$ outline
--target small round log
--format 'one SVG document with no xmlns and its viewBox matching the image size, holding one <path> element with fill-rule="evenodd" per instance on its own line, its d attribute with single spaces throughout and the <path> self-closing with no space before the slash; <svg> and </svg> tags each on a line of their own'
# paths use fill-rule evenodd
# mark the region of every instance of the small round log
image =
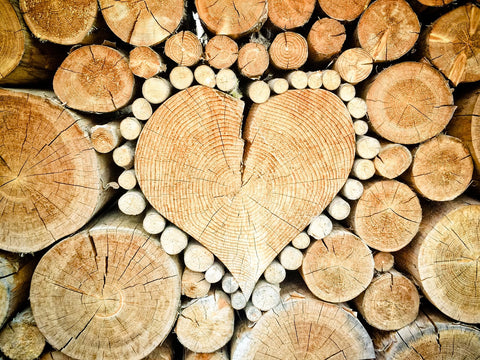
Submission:
<svg viewBox="0 0 480 360">
<path fill-rule="evenodd" d="M 144 230 L 150 234 L 155 234 L 153 235 L 159 234 L 163 232 L 165 228 L 166 222 L 165 218 L 154 209 L 152 208 L 147 211 L 143 220 L 143 226 Z"/>
<path fill-rule="evenodd" d="M 165 252 L 170 255 L 175 255 L 181 252 L 187 247 L 188 243 L 188 235 L 184 232 L 172 224 L 165 227 L 160 238 L 160 241 Z M 192 269 L 195 271 L 200 271 L 198 270 Z M 187 264 L 189 261 L 187 259 Z"/>
<path fill-rule="evenodd" d="M 146 80 L 145 81 L 142 86 L 142 95 L 149 103 L 153 104 L 157 104 L 161 103 L 167 99 L 171 94 L 172 90 L 172 86 L 169 81 L 163 78 L 159 77 L 153 77 Z"/>
<path fill-rule="evenodd" d="M 166 56 L 175 62 L 180 66 L 192 66 L 198 63 L 202 55 L 203 51 L 202 45 L 196 35 L 190 31 L 181 31 L 169 37 L 166 42 L 164 51 Z"/>
<path fill-rule="evenodd" d="M 336 20 L 329 18 L 321 18 L 314 23 L 309 32 L 307 38 L 309 58 L 311 61 L 318 62 L 324 62 L 329 60 L 339 53 L 341 52 L 344 43 L 346 39 L 346 33 L 344 25 Z"/>
<path fill-rule="evenodd" d="M 149 101 L 148 101 L 144 98 L 138 98 L 133 101 L 133 102 L 131 106 L 131 110 L 133 115 L 138 119 L 144 121 L 148 120 L 151 116 L 153 112 L 153 110 L 151 105 Z"/>
<path fill-rule="evenodd" d="M 413 158 L 409 149 L 403 145 L 393 143 L 383 142 L 381 144 L 380 151 L 373 161 L 374 163 L 376 174 L 389 179 L 393 179 L 404 173 L 411 165 Z"/>
<path fill-rule="evenodd" d="M 167 66 L 162 58 L 156 51 L 149 47 L 145 46 L 138 46 L 131 50 L 129 54 L 129 65 L 131 70 L 134 75 L 147 79 L 151 78 L 161 72 L 165 72 L 167 70 Z"/>
<path fill-rule="evenodd" d="M 223 35 L 218 35 L 211 38 L 207 43 L 205 47 L 205 58 L 209 65 L 217 69 L 229 68 L 234 64 L 238 57 L 238 45 L 234 40 L 227 36 Z"/>
<path fill-rule="evenodd" d="M 269 55 L 267 50 L 265 46 L 259 43 L 249 42 L 241 47 L 238 53 L 238 57 L 237 64 L 241 74 L 246 77 L 251 78 L 258 78 L 263 75 L 268 68 L 269 64 Z"/>
<path fill-rule="evenodd" d="M 300 68 L 307 61 L 308 55 L 308 45 L 306 39 L 298 33 L 292 32 L 283 32 L 276 36 L 269 48 L 270 62 L 277 68 L 283 70 L 292 70 Z"/>
<path fill-rule="evenodd" d="M 394 264 L 394 257 L 391 253 L 385 252 L 378 252 L 373 256 L 374 262 L 374 267 L 376 271 L 381 272 L 386 272 L 393 268 Z"/>
<path fill-rule="evenodd" d="M 196 272 L 189 269 L 185 268 L 182 275 L 181 287 L 182 289 L 182 294 L 190 298 L 201 298 L 207 295 L 211 288 L 211 284 L 205 280 L 204 272 Z"/>
<path fill-rule="evenodd" d="M 118 185 L 122 188 L 126 190 L 130 190 L 134 188 L 137 184 L 136 176 L 135 174 L 135 170 L 133 169 L 127 169 L 129 170 L 124 170 L 119 176 L 117 180 Z"/>
<path fill-rule="evenodd" d="M 354 85 L 366 79 L 371 73 L 373 69 L 373 60 L 368 52 L 361 48 L 350 48 L 341 53 L 334 64 L 333 69 L 337 71 L 343 80 Z"/>
<path fill-rule="evenodd" d="M 210 66 L 206 65 L 199 65 L 194 71 L 194 77 L 196 82 L 201 85 L 207 86 L 211 88 L 215 87 L 216 83 L 216 75 L 214 71 Z"/>
<path fill-rule="evenodd" d="M 90 137 L 91 143 L 93 147 L 97 152 L 102 153 L 108 153 L 112 151 L 119 146 L 122 140 L 120 129 L 120 123 L 117 121 L 113 121 L 103 125 L 96 125 L 91 128 L 90 133 Z"/>
</svg>

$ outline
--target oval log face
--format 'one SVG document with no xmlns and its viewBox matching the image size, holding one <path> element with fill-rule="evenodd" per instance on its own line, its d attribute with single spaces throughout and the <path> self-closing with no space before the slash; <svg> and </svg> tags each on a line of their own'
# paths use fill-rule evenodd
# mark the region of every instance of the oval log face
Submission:
<svg viewBox="0 0 480 360">
<path fill-rule="evenodd" d="M 150 203 L 163 215 L 203 244 L 219 258 L 236 278 L 245 294 L 249 296 L 259 276 L 283 248 L 307 226 L 312 217 L 320 213 L 330 202 L 346 181 L 354 159 L 354 133 L 351 118 L 342 101 L 332 93 L 322 90 L 296 90 L 272 97 L 266 102 L 252 107 L 245 122 L 242 136 L 243 102 L 218 91 L 197 85 L 178 93 L 162 104 L 145 126 L 138 143 L 135 166 L 140 186 Z"/>
</svg>

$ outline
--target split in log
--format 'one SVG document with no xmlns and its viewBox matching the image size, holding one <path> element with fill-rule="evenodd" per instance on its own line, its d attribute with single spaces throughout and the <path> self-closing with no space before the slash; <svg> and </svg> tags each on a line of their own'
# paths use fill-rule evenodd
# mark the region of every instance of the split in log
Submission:
<svg viewBox="0 0 480 360">
<path fill-rule="evenodd" d="M 58 98 L 68 107 L 87 112 L 113 112 L 127 105 L 133 95 L 135 81 L 125 56 L 117 50 L 107 46 L 92 45 L 78 48 L 70 53 L 58 69 L 53 80 L 53 89 Z"/>
<path fill-rule="evenodd" d="M 138 98 L 133 101 L 133 102 L 131 106 L 131 110 L 133 115 L 138 119 L 144 121 L 148 120 L 151 116 L 153 112 L 153 110 L 151 104 L 144 98 Z"/>
<path fill-rule="evenodd" d="M 378 155 L 375 157 L 374 162 L 376 174 L 389 179 L 393 179 L 404 173 L 411 165 L 413 158 L 409 149 L 401 144 L 382 142 Z"/>
<path fill-rule="evenodd" d="M 377 252 L 374 256 L 374 267 L 376 271 L 381 272 L 386 272 L 393 268 L 394 264 L 394 257 L 391 253 L 385 252 Z"/>
<path fill-rule="evenodd" d="M 169 81 L 163 78 L 159 77 L 153 77 L 146 80 L 145 81 L 142 86 L 142 95 L 149 103 L 154 104 L 158 104 L 166 100 L 171 94 L 172 90 L 172 86 Z"/>
<path fill-rule="evenodd" d="M 399 272 L 394 270 L 390 270 L 376 276 L 366 290 L 358 297 L 354 301 L 358 310 L 368 324 L 380 330 L 397 330 L 409 324 L 416 319 L 419 309 L 420 298 L 417 289 L 413 283 Z"/>
<path fill-rule="evenodd" d="M 198 353 L 190 351 L 187 349 L 185 350 L 184 359 L 185 360 L 230 360 L 230 358 L 228 354 L 228 351 L 224 348 L 221 349 L 215 352 L 209 353 Z"/>
<path fill-rule="evenodd" d="M 175 332 L 179 341 L 183 346 L 192 351 L 202 353 L 210 353 L 219 350 L 229 342 L 233 334 L 234 328 L 234 312 L 231 306 L 229 297 L 222 290 L 216 290 L 210 292 L 207 296 L 197 299 L 191 300 L 183 304 L 175 329 Z"/>
<path fill-rule="evenodd" d="M 97 125 L 93 126 L 90 130 L 90 135 L 91 143 L 93 147 L 97 152 L 102 153 L 108 153 L 112 151 L 119 146 L 122 140 L 120 129 L 120 123 L 117 121 L 113 121 L 103 125 Z"/>
<path fill-rule="evenodd" d="M 358 136 L 356 140 L 356 152 L 359 157 L 366 159 L 374 159 L 379 153 L 381 148 L 381 144 L 376 138 L 368 136 Z"/>
<path fill-rule="evenodd" d="M 251 42 L 246 44 L 241 47 L 238 53 L 238 57 L 237 64 L 241 74 L 246 77 L 251 78 L 257 78 L 261 77 L 268 68 L 269 64 L 269 55 L 266 47 L 262 44 Z"/>
<path fill-rule="evenodd" d="M 67 355 L 77 359 L 94 359 L 101 348 L 103 359 L 141 359 L 154 350 L 167 336 L 174 324 L 180 304 L 180 268 L 177 259 L 168 255 L 162 250 L 160 243 L 141 230 L 141 219 L 122 215 L 118 213 L 110 213 L 85 230 L 57 244 L 44 255 L 35 270 L 32 280 L 30 299 L 34 316 L 40 330 L 51 345 Z"/>
<path fill-rule="evenodd" d="M 308 76 L 308 80 L 307 84 L 309 88 L 314 89 L 318 89 L 322 87 L 323 83 L 323 76 L 322 71 L 319 70 L 319 71 L 308 72 L 307 75 Z"/>
<path fill-rule="evenodd" d="M 196 272 L 189 269 L 185 268 L 183 272 L 181 286 L 182 290 L 182 294 L 190 298 L 201 298 L 207 295 L 211 288 L 211 284 L 205 280 L 204 272 Z"/>
<path fill-rule="evenodd" d="M 322 79 L 323 87 L 328 90 L 332 91 L 337 90 L 341 83 L 341 79 L 338 73 L 334 70 L 324 70 L 322 73 Z"/>
<path fill-rule="evenodd" d="M 425 295 L 440 311 L 454 319 L 468 323 L 480 323 L 480 294 L 478 290 L 480 280 L 477 276 L 478 262 L 478 255 L 480 247 L 478 240 L 479 233 L 478 220 L 480 216 L 480 206 L 477 202 L 465 197 L 461 197 L 449 202 L 437 203 L 424 203 L 423 210 L 424 214 L 419 233 L 412 242 L 403 250 L 395 254 L 395 260 L 398 266 L 410 273 Z"/>
<path fill-rule="evenodd" d="M 334 64 L 333 69 L 337 71 L 343 80 L 354 85 L 368 78 L 373 69 L 373 60 L 369 53 L 361 48 L 350 48 L 340 54 Z"/>
<path fill-rule="evenodd" d="M 298 33 L 292 32 L 284 32 L 277 35 L 271 44 L 269 48 L 270 62 L 277 68 L 283 70 L 292 70 L 300 68 L 307 61 L 308 55 L 308 47 L 306 39 Z"/>
<path fill-rule="evenodd" d="M 320 299 L 325 301 L 338 303 L 351 300 L 357 296 L 369 286 L 374 274 L 374 262 L 372 254 L 367 245 L 359 238 L 350 232 L 340 226 L 336 226 L 330 234 L 323 239 L 315 242 L 306 250 L 302 266 L 300 272 L 306 284 L 311 292 Z"/>
<path fill-rule="evenodd" d="M 188 238 L 187 234 L 173 225 L 168 225 L 163 231 L 161 236 L 160 241 L 165 252 L 170 255 L 176 255 L 183 251 L 187 247 L 188 243 Z M 196 271 L 202 271 L 198 270 L 192 269 Z"/>
<path fill-rule="evenodd" d="M 284 266 L 279 262 L 275 259 L 266 269 L 263 275 L 266 281 L 272 284 L 279 284 L 285 280 L 286 276 L 286 270 Z"/>
<path fill-rule="evenodd" d="M 4 355 L 13 360 L 33 360 L 38 358 L 41 354 L 45 346 L 45 338 L 37 327 L 37 326 L 30 307 L 17 314 L 0 333 L 0 349 Z"/>
<path fill-rule="evenodd" d="M 339 53 L 341 52 L 344 43 L 346 39 L 346 33 L 344 25 L 338 21 L 330 18 L 321 18 L 314 23 L 309 32 L 307 38 L 309 59 L 315 62 L 324 62 L 329 60 Z"/>
<path fill-rule="evenodd" d="M 480 71 L 479 67 L 480 53 L 480 30 L 479 26 L 480 22 L 480 8 L 474 4 L 466 4 L 466 5 L 458 7 L 437 19 L 427 31 L 425 43 L 425 55 L 455 86 L 463 82 L 472 82 L 480 80 Z"/>
<path fill-rule="evenodd" d="M 349 222 L 356 234 L 371 247 L 378 250 L 387 252 L 399 250 L 408 244 L 413 238 L 417 232 L 422 218 L 422 209 L 415 193 L 406 185 L 395 180 L 376 180 L 366 184 L 363 195 L 353 207 Z"/>
<path fill-rule="evenodd" d="M 257 283 L 253 291 L 251 300 L 253 305 L 262 311 L 268 311 L 277 305 L 280 301 L 280 288 L 277 284 L 273 284 L 263 280 L 257 281 Z"/>
<path fill-rule="evenodd" d="M 252 327 L 248 322 L 238 325 L 232 339 L 231 360 L 250 360 L 260 358 L 276 358 L 280 353 L 283 359 L 288 360 L 311 357 L 317 359 L 323 359 L 341 357 L 348 359 L 371 359 L 375 357 L 372 341 L 367 332 L 358 319 L 349 312 L 338 305 L 326 303 L 317 299 L 306 290 L 291 287 L 282 291 L 281 303 L 268 312 L 264 313 L 260 320 Z"/>
<path fill-rule="evenodd" d="M 161 214 L 160 214 L 154 209 L 152 208 L 148 210 L 147 211 L 143 220 L 143 226 L 144 230 L 150 234 L 156 235 L 162 233 L 164 230 L 166 225 L 166 221 Z"/>
<path fill-rule="evenodd" d="M 195 241 L 190 241 L 185 249 L 184 256 L 184 262 L 186 267 L 193 271 L 201 272 L 205 272 L 209 267 L 213 265 L 214 261 L 214 255 L 205 247 L 201 244 Z"/>
<path fill-rule="evenodd" d="M 290 86 L 295 89 L 304 89 L 307 87 L 308 83 L 308 76 L 304 71 L 297 70 L 290 72 L 287 76 L 287 80 Z"/>
<path fill-rule="evenodd" d="M 177 66 L 171 70 L 169 77 L 170 82 L 175 89 L 182 90 L 187 88 L 192 85 L 194 79 L 194 75 L 190 68 L 183 66 Z"/>
<path fill-rule="evenodd" d="M 149 47 L 145 46 L 139 46 L 130 51 L 129 56 L 129 66 L 133 74 L 139 77 L 143 78 L 148 79 L 156 75 L 161 72 L 165 72 L 167 70 L 167 66 L 161 56 L 154 50 Z"/>
<path fill-rule="evenodd" d="M 289 84 L 287 80 L 282 78 L 275 78 L 270 80 L 269 80 L 268 84 L 272 92 L 276 94 L 281 94 L 285 92 L 289 89 Z"/>
<path fill-rule="evenodd" d="M 472 179 L 473 171 L 473 161 L 467 147 L 457 138 L 441 134 L 423 143 L 412 152 L 413 156 L 413 161 L 411 167 L 405 174 L 405 180 L 411 186 L 422 196 L 428 199 L 436 201 L 446 201 L 454 199 L 463 193 L 468 187 Z"/>
<path fill-rule="evenodd" d="M 341 190 L 341 195 L 345 197 L 346 199 L 351 200 L 358 200 L 361 196 L 362 195 L 364 190 L 362 182 L 358 180 L 351 178 L 349 178 Z"/>
<path fill-rule="evenodd" d="M 123 119 L 120 123 L 120 132 L 123 138 L 127 140 L 136 140 L 140 134 L 142 129 L 143 125 L 137 118 L 133 117 L 128 117 Z"/>
<path fill-rule="evenodd" d="M 255 31 L 259 30 L 267 18 L 267 1 L 245 0 L 236 3 L 229 0 L 195 0 L 195 4 L 200 18 L 207 29 L 216 35 L 227 35 L 233 38 L 237 38 Z"/>
<path fill-rule="evenodd" d="M 315 8 L 316 0 L 304 0 L 300 1 L 296 0 L 270 0 L 268 3 L 268 17 L 272 24 L 283 30 L 290 30 L 302 26 L 308 22 Z"/>
<path fill-rule="evenodd" d="M 149 0 L 134 2 L 129 1 L 99 0 L 100 9 L 104 18 L 110 30 L 123 41 L 138 46 L 148 46 L 155 45 L 163 41 L 177 29 L 184 15 L 184 0 L 169 0 L 160 2 L 153 0 Z"/>
<path fill-rule="evenodd" d="M 207 43 L 205 47 L 205 58 L 209 65 L 214 68 L 219 69 L 228 68 L 234 64 L 238 57 L 238 46 L 236 42 L 228 36 L 222 35 L 218 35 L 211 38 Z"/>
<path fill-rule="evenodd" d="M 88 120 L 67 110 L 56 103 L 52 92 L 29 91 L 19 92 L 1 89 L 0 94 L 0 111 L 2 118 L 0 125 L 0 212 L 0 248 L 14 252 L 35 252 L 76 231 L 87 223 L 114 194 L 105 187 L 113 179 L 112 166 L 106 156 L 98 154 L 92 147 L 88 134 L 93 124 Z"/>
<path fill-rule="evenodd" d="M 373 161 L 372 161 L 368 159 L 356 159 L 354 162 L 351 173 L 351 175 L 355 177 L 360 180 L 367 180 L 373 177 L 375 173 L 375 167 Z"/>
<path fill-rule="evenodd" d="M 196 35 L 190 31 L 181 31 L 169 37 L 166 41 L 164 51 L 166 56 L 175 62 L 180 66 L 192 66 L 198 63 L 202 55 L 203 51 L 202 45 Z"/>
<path fill-rule="evenodd" d="M 359 17 L 362 13 L 368 6 L 371 0 L 349 1 L 351 0 L 318 0 L 320 6 L 323 11 L 330 17 L 341 21 L 345 20 L 348 21 L 352 21 Z"/>
<path fill-rule="evenodd" d="M 134 189 L 128 191 L 119 198 L 118 203 L 118 207 L 120 211 L 124 214 L 129 215 L 139 215 L 145 210 L 147 206 L 147 202 L 142 192 L 138 190 Z"/>
<path fill-rule="evenodd" d="M 325 214 L 320 214 L 312 219 L 307 230 L 307 234 L 317 240 L 322 239 L 328 235 L 329 235 L 333 228 L 332 222 Z"/>
<path fill-rule="evenodd" d="M 216 76 L 214 71 L 210 66 L 206 65 L 199 65 L 194 71 L 194 77 L 196 82 L 201 85 L 207 86 L 211 88 L 215 87 L 216 83 Z"/>
<path fill-rule="evenodd" d="M 377 0 L 368 7 L 361 17 L 357 26 L 356 33 L 360 46 L 370 54 L 375 62 L 386 61 L 390 61 L 398 59 L 410 51 L 417 41 L 420 31 L 420 25 L 417 16 L 408 3 L 404 0 Z"/>
<path fill-rule="evenodd" d="M 128 170 L 124 170 L 119 176 L 117 182 L 120 187 L 126 190 L 131 190 L 136 187 L 137 183 L 136 177 L 134 169 L 130 169 Z"/>
<path fill-rule="evenodd" d="M 373 130 L 386 139 L 393 142 L 404 144 L 415 144 L 426 140 L 440 133 L 445 127 L 452 117 L 455 109 L 452 93 L 441 73 L 424 63 L 404 62 L 392 66 L 382 71 L 368 88 L 366 95 L 366 99 L 370 124 Z"/>
</svg>

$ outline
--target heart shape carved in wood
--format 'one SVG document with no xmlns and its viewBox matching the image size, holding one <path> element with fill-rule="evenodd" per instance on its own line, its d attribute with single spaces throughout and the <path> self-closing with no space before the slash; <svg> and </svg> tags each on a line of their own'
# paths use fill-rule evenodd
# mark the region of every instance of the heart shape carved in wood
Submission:
<svg viewBox="0 0 480 360">
<path fill-rule="evenodd" d="M 203 86 L 196 86 L 177 93 L 160 106 L 146 124 L 138 141 L 135 159 L 135 168 L 141 189 L 151 204 L 169 220 L 205 246 L 222 261 L 235 278 L 246 296 L 250 296 L 256 282 L 266 268 L 282 249 L 307 226 L 312 217 L 320 213 L 331 201 L 346 181 L 354 159 L 354 133 L 351 118 L 344 104 L 336 95 L 324 90 L 293 90 L 270 98 L 266 103 L 252 105 L 242 131 L 244 102 L 219 91 Z"/>
</svg>

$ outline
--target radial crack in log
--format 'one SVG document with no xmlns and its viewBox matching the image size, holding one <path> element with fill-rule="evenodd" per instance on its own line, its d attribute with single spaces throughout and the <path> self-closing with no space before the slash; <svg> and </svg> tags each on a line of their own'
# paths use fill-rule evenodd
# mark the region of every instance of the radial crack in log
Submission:
<svg viewBox="0 0 480 360">
<path fill-rule="evenodd" d="M 293 90 L 271 98 L 266 103 L 253 105 L 247 118 L 242 140 L 242 120 L 243 102 L 208 87 L 196 86 L 178 93 L 162 104 L 145 126 L 138 142 L 135 163 L 139 183 L 148 200 L 163 215 L 203 244 L 221 260 L 235 277 L 248 298 L 258 278 L 281 250 L 307 226 L 311 219 L 325 208 L 344 184 L 352 166 L 354 155 L 354 133 L 350 116 L 341 100 L 333 94 L 324 90 Z"/>
</svg>

